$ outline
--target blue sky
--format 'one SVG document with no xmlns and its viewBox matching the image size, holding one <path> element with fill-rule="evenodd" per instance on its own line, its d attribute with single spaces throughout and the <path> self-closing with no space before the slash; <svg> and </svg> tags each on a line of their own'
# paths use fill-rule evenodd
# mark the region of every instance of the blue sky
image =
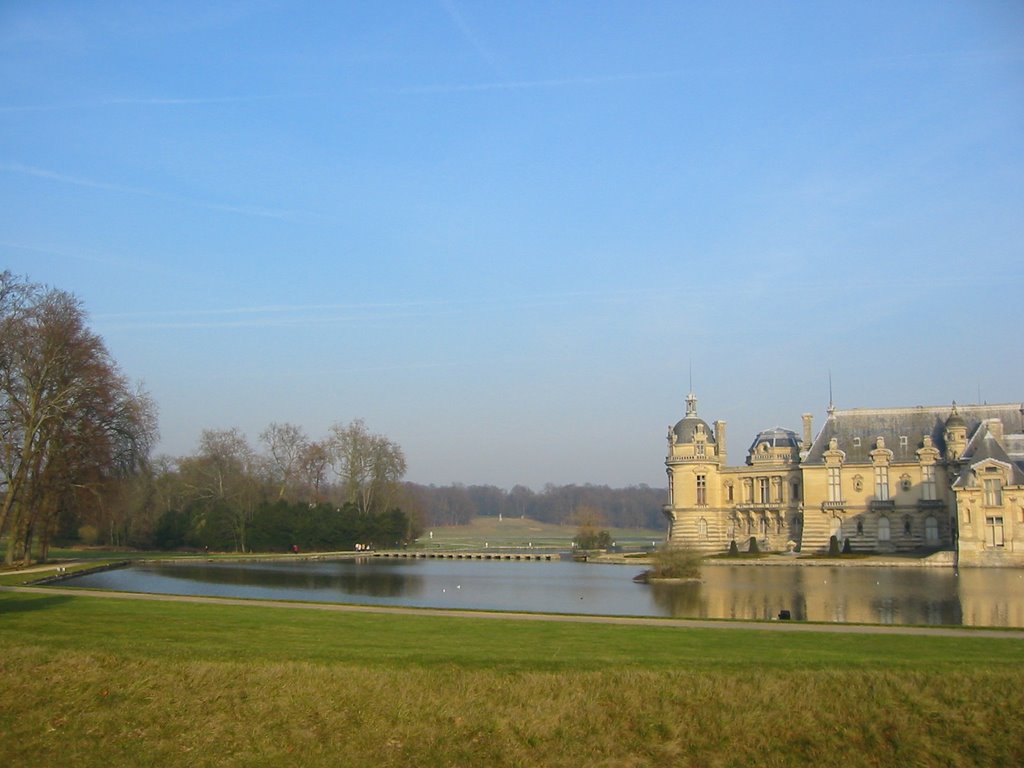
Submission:
<svg viewBox="0 0 1024 768">
<path fill-rule="evenodd" d="M 1024 9 L 1020 2 L 783 3 L 611 2 L 58 2 L 10 0 L 0 6 L 0 267 L 76 293 L 127 376 L 142 381 L 161 407 L 161 453 L 188 454 L 204 428 L 240 427 L 253 442 L 271 421 L 298 423 L 314 438 L 355 417 L 404 446 L 411 480 L 428 483 L 664 485 L 665 429 L 682 416 L 691 374 L 702 417 L 728 420 L 730 457 L 739 461 L 757 430 L 778 425 L 798 430 L 807 410 L 821 426 L 831 386 L 839 408 L 1024 399 L 1020 299 L 1024 284 Z"/>
</svg>

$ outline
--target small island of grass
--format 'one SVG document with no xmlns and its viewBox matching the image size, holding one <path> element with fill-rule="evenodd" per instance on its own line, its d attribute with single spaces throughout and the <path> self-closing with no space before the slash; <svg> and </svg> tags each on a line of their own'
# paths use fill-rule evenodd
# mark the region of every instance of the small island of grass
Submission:
<svg viewBox="0 0 1024 768">
<path fill-rule="evenodd" d="M 638 575 L 634 580 L 645 584 L 654 581 L 700 581 L 700 567 L 702 559 L 702 555 L 683 548 L 664 546 L 655 551 L 652 558 L 652 567 Z"/>
</svg>

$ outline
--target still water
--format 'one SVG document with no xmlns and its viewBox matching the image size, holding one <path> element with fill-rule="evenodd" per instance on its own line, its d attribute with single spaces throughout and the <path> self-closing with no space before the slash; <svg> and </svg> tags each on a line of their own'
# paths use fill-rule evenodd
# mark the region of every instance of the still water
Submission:
<svg viewBox="0 0 1024 768">
<path fill-rule="evenodd" d="M 72 579 L 67 585 L 138 592 L 439 608 L 692 618 L 772 619 L 784 608 L 797 620 L 894 624 L 935 624 L 1024 628 L 1024 569 L 964 569 L 958 576 L 949 569 L 921 568 L 795 566 L 704 566 L 700 583 L 638 584 L 631 581 L 641 567 L 556 561 L 391 560 L 378 557 L 356 560 L 228 563 L 186 563 L 141 565 Z"/>
</svg>

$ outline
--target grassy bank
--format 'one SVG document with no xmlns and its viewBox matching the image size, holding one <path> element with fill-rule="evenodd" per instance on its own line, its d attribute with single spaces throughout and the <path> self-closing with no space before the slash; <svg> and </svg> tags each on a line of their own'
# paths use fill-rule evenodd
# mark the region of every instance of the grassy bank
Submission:
<svg viewBox="0 0 1024 768">
<path fill-rule="evenodd" d="M 366 766 L 447 765 L 1006 765 L 1024 762 L 1024 730 L 1015 714 L 1024 704 L 1024 642 L 1007 639 L 833 635 L 574 624 L 348 613 L 0 593 L 0 759 L 5 766 L 241 765 Z"/>
</svg>

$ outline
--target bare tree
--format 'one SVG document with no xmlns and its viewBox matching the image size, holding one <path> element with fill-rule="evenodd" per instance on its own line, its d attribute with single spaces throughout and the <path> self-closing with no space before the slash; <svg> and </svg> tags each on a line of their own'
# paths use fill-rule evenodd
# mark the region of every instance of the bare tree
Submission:
<svg viewBox="0 0 1024 768">
<path fill-rule="evenodd" d="M 273 479 L 278 488 L 277 499 L 283 499 L 289 489 L 294 489 L 302 467 L 302 460 L 309 447 L 309 441 L 302 429 L 294 424 L 272 422 L 260 435 L 260 439 L 269 452 L 269 464 Z"/>
<path fill-rule="evenodd" d="M 307 444 L 299 457 L 297 472 L 298 477 L 308 495 L 308 500 L 313 503 L 320 503 L 322 499 L 322 491 L 327 481 L 327 471 L 331 465 L 330 450 L 326 442 L 315 441 Z"/>
<path fill-rule="evenodd" d="M 208 522 L 213 514 L 220 512 L 226 513 L 234 535 L 236 550 L 247 551 L 246 530 L 259 498 L 256 457 L 243 434 L 237 428 L 228 430 L 205 430 L 201 433 L 199 449 L 196 455 L 180 460 L 180 474 L 191 498 L 207 516 L 201 523 Z"/>
<path fill-rule="evenodd" d="M 356 504 L 363 513 L 385 511 L 394 497 L 398 483 L 405 474 L 406 464 L 404 455 L 399 445 L 383 436 L 370 433 L 360 418 L 346 425 L 334 424 L 327 442 L 331 464 L 339 480 L 344 502 Z"/>
</svg>

